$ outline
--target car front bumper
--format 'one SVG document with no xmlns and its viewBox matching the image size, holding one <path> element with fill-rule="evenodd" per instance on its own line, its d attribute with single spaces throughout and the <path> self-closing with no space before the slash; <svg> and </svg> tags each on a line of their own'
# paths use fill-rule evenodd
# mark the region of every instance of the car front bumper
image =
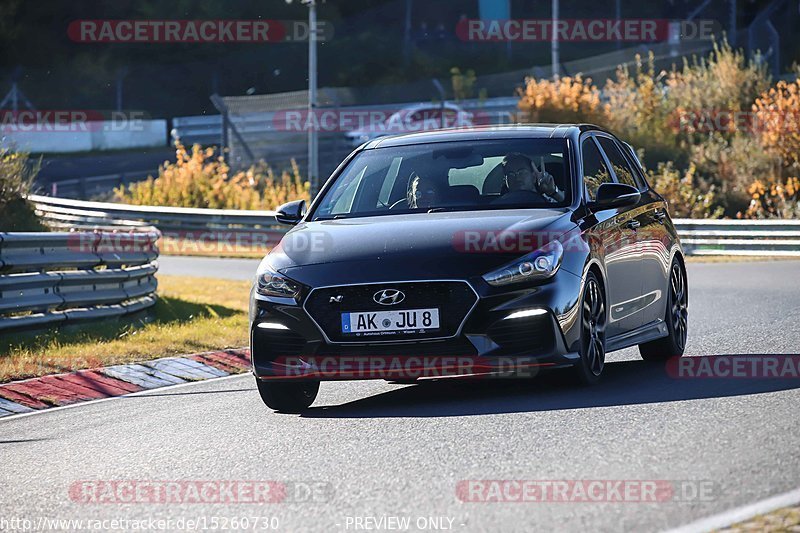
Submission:
<svg viewBox="0 0 800 533">
<path fill-rule="evenodd" d="M 539 286 L 501 290 L 485 283 L 482 279 L 460 280 L 431 280 L 424 284 L 465 283 L 474 295 L 472 302 L 456 302 L 465 315 L 458 325 L 434 338 L 345 338 L 332 330 L 332 319 L 326 322 L 317 309 L 307 309 L 311 294 L 331 287 L 320 288 L 303 295 L 303 304 L 258 296 L 254 301 L 250 333 L 253 370 L 257 378 L 278 380 L 309 379 L 329 380 L 346 379 L 409 379 L 481 375 L 531 376 L 543 369 L 570 366 L 578 360 L 578 307 L 581 278 L 562 270 L 552 280 Z M 408 288 L 423 282 L 368 283 L 369 291 L 392 287 Z M 331 302 L 331 315 L 340 312 Z M 443 314 L 449 312 L 446 303 L 441 310 Z M 328 293 L 323 293 L 324 299 L 323 306 L 327 303 Z"/>
</svg>

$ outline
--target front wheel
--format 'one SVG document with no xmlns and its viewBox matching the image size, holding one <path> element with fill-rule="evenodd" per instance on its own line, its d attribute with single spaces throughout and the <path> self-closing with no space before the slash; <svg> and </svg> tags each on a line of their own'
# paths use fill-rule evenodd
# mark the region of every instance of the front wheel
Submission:
<svg viewBox="0 0 800 533">
<path fill-rule="evenodd" d="M 287 413 L 300 413 L 309 407 L 316 398 L 320 385 L 319 381 L 303 381 L 281 382 L 256 379 L 257 387 L 262 400 L 267 406 L 276 411 Z"/>
<path fill-rule="evenodd" d="M 680 357 L 684 354 L 687 338 L 688 314 L 688 291 L 685 271 L 676 258 L 671 265 L 669 285 L 667 291 L 667 305 L 665 319 L 668 331 L 668 336 L 639 345 L 639 350 L 642 358 L 647 361 L 663 361 L 672 357 Z"/>
<path fill-rule="evenodd" d="M 579 384 L 592 385 L 598 382 L 604 368 L 605 356 L 605 334 L 607 315 L 604 295 L 602 287 L 594 273 L 589 272 L 584 286 L 581 304 L 581 329 L 580 360 L 572 369 Z"/>
</svg>

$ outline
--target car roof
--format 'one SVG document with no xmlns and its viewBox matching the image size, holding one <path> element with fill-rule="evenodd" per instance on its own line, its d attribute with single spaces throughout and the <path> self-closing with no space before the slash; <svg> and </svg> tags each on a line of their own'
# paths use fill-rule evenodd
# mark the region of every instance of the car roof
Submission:
<svg viewBox="0 0 800 533">
<path fill-rule="evenodd" d="M 512 125 L 492 125 L 463 128 L 450 128 L 433 130 L 421 132 L 405 133 L 381 137 L 367 143 L 363 149 L 370 149 L 397 146 L 404 146 L 439 142 L 529 138 L 575 138 L 585 131 L 597 131 L 608 132 L 602 128 L 591 124 L 514 124 Z"/>
</svg>

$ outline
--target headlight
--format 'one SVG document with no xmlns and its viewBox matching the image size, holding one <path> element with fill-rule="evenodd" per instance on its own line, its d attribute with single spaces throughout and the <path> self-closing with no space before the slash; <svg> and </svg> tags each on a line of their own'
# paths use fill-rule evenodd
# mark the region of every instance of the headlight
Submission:
<svg viewBox="0 0 800 533">
<path fill-rule="evenodd" d="M 296 297 L 300 289 L 300 285 L 292 280 L 268 268 L 257 275 L 256 286 L 257 293 L 261 295 L 268 296 L 292 298 Z"/>
<path fill-rule="evenodd" d="M 554 276 L 561 264 L 563 253 L 563 248 L 559 241 L 553 241 L 543 247 L 483 276 L 484 280 L 492 286 L 503 286 L 518 282 L 547 279 Z"/>
</svg>

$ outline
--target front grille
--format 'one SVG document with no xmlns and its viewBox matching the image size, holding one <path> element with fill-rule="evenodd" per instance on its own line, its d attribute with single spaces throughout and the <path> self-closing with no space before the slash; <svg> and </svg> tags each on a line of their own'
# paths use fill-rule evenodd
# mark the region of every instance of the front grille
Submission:
<svg viewBox="0 0 800 533">
<path fill-rule="evenodd" d="M 492 325 L 488 331 L 489 337 L 502 348 L 504 352 L 515 353 L 536 354 L 552 350 L 554 343 L 553 331 L 551 318 L 547 315 L 522 318 L 508 319 L 501 320 Z"/>
<path fill-rule="evenodd" d="M 415 340 L 454 337 L 465 318 L 477 301 L 477 296 L 468 284 L 462 281 L 433 281 L 431 282 L 408 282 L 346 286 L 315 289 L 311 292 L 304 305 L 306 311 L 322 329 L 331 342 L 396 342 L 400 340 Z M 361 334 L 342 334 L 341 329 L 341 313 L 346 312 L 397 311 L 424 308 L 439 308 L 440 327 L 436 330 L 420 333 L 396 333 L 373 336 Z M 376 293 L 385 289 L 400 289 L 405 295 L 405 299 L 398 304 L 387 306 L 376 303 L 373 298 Z"/>
</svg>

